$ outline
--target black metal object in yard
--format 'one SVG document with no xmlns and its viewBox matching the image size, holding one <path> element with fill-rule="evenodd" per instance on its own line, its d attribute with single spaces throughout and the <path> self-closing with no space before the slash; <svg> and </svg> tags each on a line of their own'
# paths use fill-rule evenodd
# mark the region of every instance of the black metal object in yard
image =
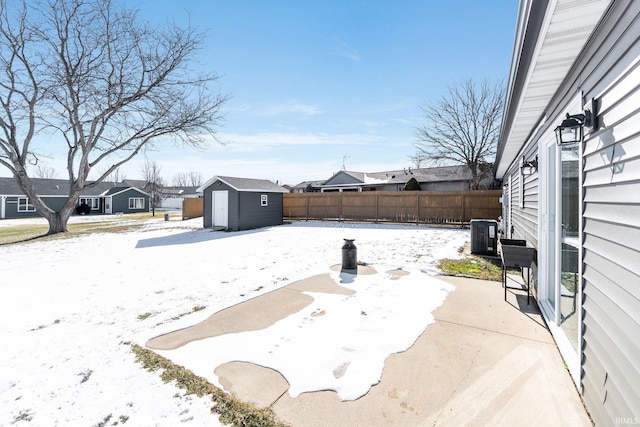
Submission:
<svg viewBox="0 0 640 427">
<path fill-rule="evenodd" d="M 530 298 L 530 276 L 529 272 L 531 265 L 535 258 L 536 252 L 535 248 L 526 246 L 526 241 L 522 240 L 504 239 L 500 239 L 501 247 L 502 274 L 505 302 L 507 295 L 507 289 L 512 289 L 523 290 L 523 287 L 508 286 L 507 279 L 508 281 L 507 269 L 519 269 L 524 283 L 526 287 L 527 295 L 527 304 L 529 304 Z M 525 267 L 527 270 L 526 279 L 524 272 Z"/>
<path fill-rule="evenodd" d="M 485 219 L 473 219 L 470 221 L 471 235 L 471 253 L 474 254 L 491 255 L 495 256 L 497 253 L 497 221 Z"/>
<path fill-rule="evenodd" d="M 342 247 L 342 266 L 341 271 L 346 273 L 357 274 L 357 249 L 354 243 L 353 243 L 355 239 L 344 239 L 345 243 Z"/>
</svg>

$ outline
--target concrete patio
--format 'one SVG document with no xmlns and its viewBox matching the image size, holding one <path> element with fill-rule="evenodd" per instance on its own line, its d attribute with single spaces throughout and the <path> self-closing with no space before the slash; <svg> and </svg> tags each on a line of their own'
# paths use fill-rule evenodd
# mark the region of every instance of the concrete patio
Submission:
<svg viewBox="0 0 640 427">
<path fill-rule="evenodd" d="M 295 426 L 472 426 L 501 425 L 536 426 L 543 425 L 590 426 L 591 422 L 533 299 L 528 306 L 525 292 L 509 291 L 506 303 L 501 283 L 451 277 L 441 278 L 457 287 L 434 313 L 435 320 L 407 351 L 391 355 L 386 361 L 381 381 L 359 400 L 341 402 L 333 391 L 305 393 L 296 398 L 288 397 L 288 383 L 277 371 L 243 362 L 230 362 L 215 370 L 226 390 L 243 400 L 252 402 L 262 407 L 271 407 L 281 420 Z M 262 328 L 305 304 L 302 292 L 309 287 L 322 292 L 321 281 L 314 277 L 253 299 L 217 313 L 200 325 L 152 340 L 147 345 L 152 348 L 171 348 L 201 337 Z"/>
</svg>

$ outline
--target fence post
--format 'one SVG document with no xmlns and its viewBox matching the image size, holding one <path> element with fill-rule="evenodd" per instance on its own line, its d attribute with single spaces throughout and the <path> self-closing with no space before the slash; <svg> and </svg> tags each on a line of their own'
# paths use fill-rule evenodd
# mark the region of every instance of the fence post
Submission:
<svg viewBox="0 0 640 427">
<path fill-rule="evenodd" d="M 462 215 L 461 228 L 463 228 L 466 217 L 466 199 L 467 195 L 463 193 L 462 198 Z"/>
</svg>

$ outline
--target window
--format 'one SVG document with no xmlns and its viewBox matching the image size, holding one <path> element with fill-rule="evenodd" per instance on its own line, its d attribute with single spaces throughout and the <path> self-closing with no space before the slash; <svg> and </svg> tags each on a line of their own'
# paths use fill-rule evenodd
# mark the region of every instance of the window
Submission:
<svg viewBox="0 0 640 427">
<path fill-rule="evenodd" d="M 268 206 L 268 195 L 261 195 L 261 206 Z"/>
<path fill-rule="evenodd" d="M 18 200 L 18 212 L 31 212 L 35 211 L 35 208 L 27 197 L 19 197 Z"/>
<path fill-rule="evenodd" d="M 145 201 L 144 198 L 129 198 L 129 209 L 144 209 L 145 205 Z"/>
<path fill-rule="evenodd" d="M 79 201 L 80 204 L 85 203 L 93 210 L 98 210 L 100 205 L 99 204 L 99 198 L 80 198 Z"/>
</svg>

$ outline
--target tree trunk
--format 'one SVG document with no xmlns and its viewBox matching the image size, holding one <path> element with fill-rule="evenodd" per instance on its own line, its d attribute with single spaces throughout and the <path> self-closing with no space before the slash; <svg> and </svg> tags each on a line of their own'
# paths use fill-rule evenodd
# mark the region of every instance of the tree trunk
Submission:
<svg viewBox="0 0 640 427">
<path fill-rule="evenodd" d="M 66 205 L 58 212 L 52 212 L 51 214 L 45 215 L 49 225 L 49 229 L 46 235 L 51 235 L 59 233 L 63 233 L 68 232 L 67 224 L 72 212 L 73 206 L 70 208 Z"/>
</svg>

